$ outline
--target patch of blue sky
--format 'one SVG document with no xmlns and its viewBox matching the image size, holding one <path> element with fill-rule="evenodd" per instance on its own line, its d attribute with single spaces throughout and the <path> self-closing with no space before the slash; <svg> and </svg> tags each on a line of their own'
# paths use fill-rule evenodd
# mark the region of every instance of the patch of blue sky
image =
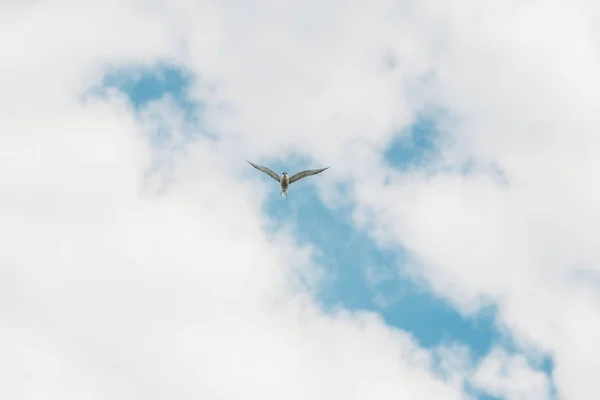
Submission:
<svg viewBox="0 0 600 400">
<path fill-rule="evenodd" d="M 187 90 L 193 78 L 193 76 L 181 68 L 165 64 L 160 64 L 156 67 L 152 68 L 119 68 L 112 71 L 105 76 L 102 82 L 102 88 L 116 88 L 127 95 L 135 109 L 139 110 L 152 101 L 158 100 L 166 95 L 170 95 L 178 107 L 183 111 L 187 118 L 191 118 L 196 114 L 200 105 L 193 101 L 191 101 L 187 95 Z"/>
<path fill-rule="evenodd" d="M 188 92 L 190 87 L 198 83 L 198 77 L 180 67 L 164 63 L 158 63 L 153 66 L 130 66 L 110 69 L 103 78 L 100 86 L 92 88 L 86 95 L 103 96 L 110 90 L 116 90 L 126 95 L 136 113 L 144 113 L 150 104 L 168 98 L 181 114 L 185 134 L 179 147 L 188 140 L 198 135 L 214 138 L 207 133 L 202 124 L 203 103 L 192 98 Z M 169 124 L 163 120 L 163 116 L 155 113 L 151 113 L 144 116 L 154 121 L 154 129 L 149 133 L 153 146 L 172 148 L 174 142 L 170 141 L 173 137 Z M 153 164 L 149 171 L 156 169 L 166 161 L 154 160 Z"/>
<path fill-rule="evenodd" d="M 443 163 L 439 164 L 435 161 L 440 161 L 440 155 L 444 146 L 452 146 L 452 138 L 449 133 L 457 126 L 457 120 L 448 112 L 438 107 L 428 107 L 416 116 L 414 123 L 396 135 L 384 153 L 384 160 L 391 166 L 404 171 L 419 169 L 424 169 L 432 172 L 440 168 L 454 170 L 464 175 L 479 174 L 483 173 L 493 178 L 497 184 L 505 186 L 510 184 L 510 180 L 501 166 L 494 162 L 482 164 L 474 158 L 468 158 L 455 161 L 457 165 L 447 165 Z"/>
<path fill-rule="evenodd" d="M 485 355 L 493 344 L 501 340 L 502 335 L 494 326 L 495 312 L 483 313 L 473 318 L 464 318 L 446 302 L 434 295 L 402 273 L 402 267 L 405 257 L 404 249 L 382 250 L 365 233 L 356 230 L 350 221 L 351 209 L 329 209 L 320 201 L 315 186 L 308 179 L 318 179 L 318 176 L 299 181 L 290 187 L 287 200 L 280 199 L 279 185 L 265 174 L 263 178 L 273 185 L 263 209 L 273 222 L 283 224 L 291 223 L 300 242 L 315 245 L 321 253 L 319 261 L 325 270 L 325 279 L 318 290 L 317 299 L 326 311 L 339 307 L 355 310 L 366 310 L 379 313 L 389 325 L 411 332 L 422 346 L 432 348 L 443 343 L 458 342 L 468 345 L 472 356 L 477 359 Z M 190 77 L 178 68 L 162 66 L 157 70 L 121 70 L 114 74 L 108 74 L 103 83 L 107 87 L 117 88 L 127 95 L 137 110 L 150 102 L 168 94 L 190 115 L 197 115 L 198 104 L 188 101 L 185 93 Z M 394 141 L 386 153 L 387 161 L 401 168 L 422 163 L 435 153 L 435 119 L 420 118 L 411 129 L 410 137 Z M 289 165 L 280 160 L 269 162 L 262 160 L 250 160 L 265 165 L 280 173 L 285 170 L 291 174 L 304 165 L 295 160 Z M 550 359 L 545 368 L 550 372 L 553 366 Z"/>
<path fill-rule="evenodd" d="M 325 279 L 320 288 L 318 298 L 324 309 L 329 310 L 340 306 L 352 310 L 367 310 L 379 313 L 388 324 L 411 332 L 422 346 L 433 347 L 442 343 L 457 341 L 468 344 L 475 358 L 483 356 L 500 337 L 500 333 L 494 328 L 495 312 L 490 309 L 473 318 L 464 318 L 445 301 L 435 296 L 402 272 L 406 256 L 403 249 L 388 250 L 382 249 L 364 232 L 357 231 L 351 224 L 351 209 L 329 209 L 320 200 L 312 180 L 320 179 L 319 175 L 294 183 L 288 191 L 288 200 L 279 198 L 279 185 L 265 174 L 264 179 L 273 185 L 263 209 L 278 223 L 292 222 L 300 242 L 316 245 L 320 253 L 318 261 L 325 269 Z M 319 167 L 297 162 L 285 166 L 281 161 L 262 162 L 278 173 L 287 172 L 291 175 L 304 166 L 308 168 Z"/>
<path fill-rule="evenodd" d="M 464 318 L 444 300 L 435 296 L 410 278 L 402 274 L 402 266 L 405 260 L 405 252 L 400 248 L 393 251 L 380 249 L 364 232 L 357 231 L 352 225 L 349 210 L 330 210 L 319 200 L 316 188 L 312 183 L 299 181 L 290 187 L 287 200 L 280 199 L 278 184 L 273 180 L 272 197 L 268 197 L 264 208 L 272 218 L 283 223 L 292 219 L 300 243 L 310 243 L 317 246 L 320 253 L 318 260 L 325 270 L 325 279 L 318 290 L 318 300 L 326 311 L 340 306 L 351 310 L 366 310 L 379 313 L 389 325 L 411 332 L 422 346 L 432 348 L 443 343 L 457 342 L 468 344 L 474 357 L 478 358 L 486 354 L 494 343 L 500 338 L 500 334 L 494 327 L 495 316 L 493 312 L 483 313 L 473 318 Z"/>
<path fill-rule="evenodd" d="M 440 137 L 438 132 L 437 125 L 440 117 L 432 113 L 426 113 L 417 115 L 416 121 L 406 129 L 396 135 L 384 153 L 384 157 L 387 163 L 399 169 L 406 170 L 421 166 L 436 158 L 438 150 L 438 141 Z"/>
</svg>

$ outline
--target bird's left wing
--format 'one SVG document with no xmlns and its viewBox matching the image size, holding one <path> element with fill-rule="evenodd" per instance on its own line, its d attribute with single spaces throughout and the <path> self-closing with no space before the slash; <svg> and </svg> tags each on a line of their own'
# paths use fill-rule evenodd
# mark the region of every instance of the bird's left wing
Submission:
<svg viewBox="0 0 600 400">
<path fill-rule="evenodd" d="M 289 184 L 291 184 L 303 178 L 314 175 L 318 174 L 326 170 L 331 167 L 326 167 L 326 168 L 307 170 L 296 173 L 289 178 Z"/>
<path fill-rule="evenodd" d="M 261 166 L 248 161 L 248 163 L 252 165 L 255 168 L 261 171 L 270 176 L 278 182 L 282 181 L 281 180 L 280 176 L 276 173 L 270 169 L 266 167 Z"/>
</svg>

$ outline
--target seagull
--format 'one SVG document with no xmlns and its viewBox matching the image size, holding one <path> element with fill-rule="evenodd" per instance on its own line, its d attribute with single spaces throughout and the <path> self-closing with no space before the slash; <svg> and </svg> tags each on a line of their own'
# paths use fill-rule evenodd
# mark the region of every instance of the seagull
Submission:
<svg viewBox="0 0 600 400">
<path fill-rule="evenodd" d="M 287 172 L 283 172 L 281 177 L 276 173 L 270 169 L 253 163 L 248 161 L 249 164 L 268 175 L 280 183 L 281 189 L 281 197 L 287 200 L 287 192 L 289 185 L 303 178 L 321 173 L 331 167 L 322 168 L 318 169 L 306 170 L 299 172 L 289 177 L 288 176 Z"/>
</svg>

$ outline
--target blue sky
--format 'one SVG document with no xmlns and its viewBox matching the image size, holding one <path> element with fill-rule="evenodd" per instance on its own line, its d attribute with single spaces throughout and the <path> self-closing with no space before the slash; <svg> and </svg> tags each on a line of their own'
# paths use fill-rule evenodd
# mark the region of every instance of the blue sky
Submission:
<svg viewBox="0 0 600 400">
<path fill-rule="evenodd" d="M 325 270 L 325 279 L 318 293 L 318 299 L 325 310 L 341 307 L 353 310 L 369 310 L 380 314 L 388 324 L 412 333 L 423 348 L 432 348 L 438 345 L 455 342 L 468 345 L 475 361 L 485 355 L 494 343 L 501 341 L 506 344 L 510 339 L 503 336 L 495 326 L 495 309 L 489 309 L 474 318 L 464 318 L 445 301 L 402 274 L 406 254 L 400 247 L 392 251 L 381 249 L 364 233 L 356 230 L 351 224 L 350 209 L 329 210 L 319 199 L 315 187 L 307 181 L 301 181 L 289 192 L 287 202 L 280 198 L 278 186 L 273 182 L 263 209 L 276 223 L 292 223 L 300 242 L 316 245 L 321 254 L 318 260 Z M 190 117 L 199 105 L 191 103 L 185 99 L 185 89 L 189 78 L 181 71 L 173 68 L 163 66 L 158 69 L 139 71 L 119 71 L 106 77 L 103 83 L 105 87 L 117 87 L 127 94 L 135 107 L 139 109 L 145 104 L 169 93 Z M 423 116 L 411 128 L 409 134 L 393 142 L 384 155 L 393 166 L 404 168 L 421 163 L 435 156 L 436 121 Z M 290 167 L 277 162 L 267 165 L 275 171 L 293 173 L 298 163 L 295 159 Z M 552 360 L 547 360 L 544 370 L 551 371 Z M 381 278 L 375 281 L 371 279 L 368 270 Z M 271 178 L 265 175 L 263 179 L 268 182 Z M 308 168 L 319 167 L 307 164 Z"/>
<path fill-rule="evenodd" d="M 478 389 L 505 399 L 600 399 L 600 349 L 595 344 L 600 334 L 600 294 L 593 280 L 600 269 L 600 254 L 594 228 L 600 221 L 600 198 L 592 171 L 600 168 L 599 122 L 591 117 L 600 102 L 599 38 L 590 24 L 600 17 L 600 3 L 530 2 L 523 4 L 421 1 L 317 2 L 205 2 L 127 1 L 15 4 L 2 14 L 5 55 L 0 61 L 2 133 L 0 183 L 3 245 L 0 289 L 0 367 L 11 376 L 0 388 L 1 398 L 35 396 L 65 398 L 84 391 L 118 400 L 143 392 L 166 398 L 219 396 L 225 400 L 255 396 L 265 400 L 348 397 L 486 399 Z M 284 201 L 275 182 L 246 163 L 248 159 L 282 172 L 331 165 L 324 174 L 295 183 Z"/>
</svg>

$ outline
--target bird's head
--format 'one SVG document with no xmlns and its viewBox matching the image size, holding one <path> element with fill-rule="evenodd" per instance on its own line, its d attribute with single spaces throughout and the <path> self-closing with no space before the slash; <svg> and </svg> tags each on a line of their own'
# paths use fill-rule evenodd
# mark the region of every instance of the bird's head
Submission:
<svg viewBox="0 0 600 400">
<path fill-rule="evenodd" d="M 282 174 L 283 176 L 287 176 L 288 175 L 287 172 L 283 172 Z"/>
</svg>

